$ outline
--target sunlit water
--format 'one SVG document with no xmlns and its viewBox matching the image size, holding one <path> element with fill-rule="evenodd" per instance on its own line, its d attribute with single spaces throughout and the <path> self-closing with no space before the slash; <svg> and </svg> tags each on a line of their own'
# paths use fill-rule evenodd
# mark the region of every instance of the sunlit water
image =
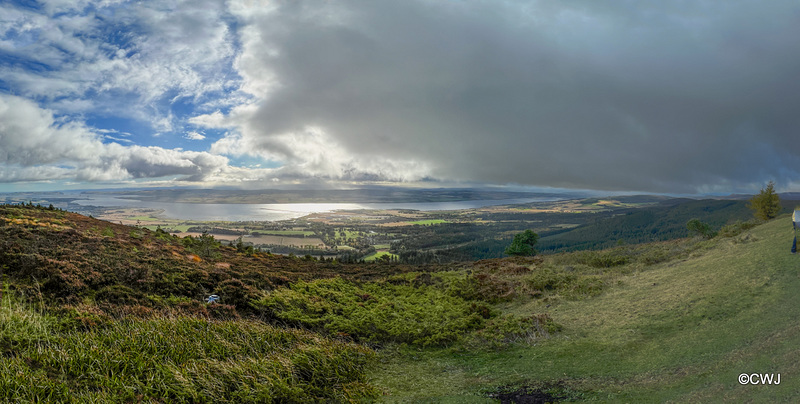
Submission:
<svg viewBox="0 0 800 404">
<path fill-rule="evenodd" d="M 491 200 L 480 200 L 445 202 L 395 203 L 305 203 L 257 204 L 229 204 L 164 202 L 142 201 L 117 197 L 108 197 L 92 195 L 82 195 L 87 199 L 76 200 L 72 202 L 84 206 L 138 208 L 154 209 L 163 210 L 163 216 L 173 219 L 207 221 L 221 220 L 230 221 L 277 221 L 298 218 L 313 213 L 333 212 L 339 210 L 380 209 L 409 209 L 425 211 L 458 210 L 500 205 L 517 204 L 538 201 L 552 201 L 558 198 L 534 198 Z"/>
</svg>

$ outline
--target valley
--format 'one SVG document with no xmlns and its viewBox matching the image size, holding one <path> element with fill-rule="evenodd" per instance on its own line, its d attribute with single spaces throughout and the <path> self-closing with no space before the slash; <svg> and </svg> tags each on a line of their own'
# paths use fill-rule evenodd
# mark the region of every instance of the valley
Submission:
<svg viewBox="0 0 800 404">
<path fill-rule="evenodd" d="M 95 216 L 108 221 L 138 226 L 154 230 L 160 228 L 178 236 L 197 235 L 205 231 L 221 240 L 232 242 L 240 237 L 243 242 L 265 251 L 281 254 L 334 258 L 350 261 L 373 260 L 379 257 L 409 263 L 438 263 L 502 257 L 505 248 L 516 233 L 530 228 L 541 235 L 540 248 L 543 253 L 612 247 L 620 243 L 637 243 L 666 240 L 683 237 L 687 234 L 685 223 L 699 216 L 717 228 L 752 216 L 743 200 L 696 200 L 655 196 L 620 196 L 611 198 L 592 198 L 535 202 L 454 210 L 366 209 L 317 212 L 293 219 L 268 222 L 262 221 L 196 221 L 165 218 L 162 211 L 134 208 L 106 208 L 95 212 Z"/>
</svg>

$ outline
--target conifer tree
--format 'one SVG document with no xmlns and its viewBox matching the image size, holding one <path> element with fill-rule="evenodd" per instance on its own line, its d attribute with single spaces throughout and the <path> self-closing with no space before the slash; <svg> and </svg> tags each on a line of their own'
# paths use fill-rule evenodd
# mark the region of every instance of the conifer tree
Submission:
<svg viewBox="0 0 800 404">
<path fill-rule="evenodd" d="M 515 256 L 534 256 L 538 252 L 534 249 L 534 245 L 538 242 L 539 236 L 531 230 L 525 230 L 525 232 L 515 235 L 511 245 L 505 249 L 505 254 Z"/>
<path fill-rule="evenodd" d="M 778 194 L 774 190 L 774 182 L 770 181 L 765 189 L 763 187 L 759 194 L 752 197 L 747 207 L 754 211 L 754 216 L 759 219 L 764 220 L 772 219 L 778 215 L 782 208 Z"/>
</svg>

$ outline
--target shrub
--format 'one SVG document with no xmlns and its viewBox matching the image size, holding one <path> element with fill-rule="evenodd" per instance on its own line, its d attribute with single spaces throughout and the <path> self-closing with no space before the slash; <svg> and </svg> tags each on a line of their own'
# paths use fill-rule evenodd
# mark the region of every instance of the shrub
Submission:
<svg viewBox="0 0 800 404">
<path fill-rule="evenodd" d="M 223 320 L 231 320 L 240 318 L 235 306 L 227 304 L 212 303 L 207 305 L 206 308 L 207 312 L 211 318 Z"/>
<path fill-rule="evenodd" d="M 485 316 L 492 316 L 491 310 L 468 302 L 462 298 L 454 296 L 435 286 L 400 284 L 385 282 L 368 283 L 357 285 L 339 278 L 307 282 L 299 281 L 286 288 L 273 290 L 269 295 L 254 305 L 270 317 L 322 331 L 332 335 L 348 335 L 358 340 L 374 343 L 395 342 L 425 346 L 446 344 L 455 341 L 464 333 L 482 327 Z"/>
<path fill-rule="evenodd" d="M 107 226 L 101 231 L 101 235 L 104 237 L 115 237 L 115 233 L 112 228 Z"/>
<path fill-rule="evenodd" d="M 469 347 L 487 347 L 493 349 L 501 349 L 516 343 L 532 344 L 538 340 L 546 338 L 562 329 L 562 326 L 556 323 L 546 314 L 535 314 L 528 317 L 521 317 L 513 315 L 508 315 L 496 318 L 488 322 L 485 328 L 475 331 L 467 339 L 465 344 Z"/>
<path fill-rule="evenodd" d="M 204 231 L 201 235 L 196 238 L 191 236 L 184 237 L 181 241 L 184 247 L 202 257 L 207 259 L 216 257 L 219 255 L 218 251 L 221 245 L 213 236 Z"/>
<path fill-rule="evenodd" d="M 628 263 L 631 257 L 617 250 L 612 250 L 610 251 L 602 251 L 591 254 L 587 264 L 596 268 L 609 268 L 624 265 Z"/>
<path fill-rule="evenodd" d="M 138 304 L 147 299 L 143 299 L 144 294 L 127 286 L 117 284 L 105 287 L 99 290 L 95 295 L 95 300 L 99 302 L 105 302 L 117 305 L 127 305 Z"/>
<path fill-rule="evenodd" d="M 587 275 L 578 277 L 576 281 L 572 282 L 566 291 L 565 295 L 570 298 L 577 299 L 599 295 L 605 287 L 605 282 L 598 276 Z"/>
<path fill-rule="evenodd" d="M 254 288 L 244 284 L 240 279 L 229 279 L 222 282 L 216 290 L 216 294 L 220 296 L 222 303 L 232 305 L 240 309 L 245 309 L 250 307 L 252 301 L 259 299 L 264 295 Z"/>
<path fill-rule="evenodd" d="M 653 265 L 659 263 L 668 261 L 674 258 L 672 254 L 668 250 L 664 249 L 653 248 L 639 255 L 638 261 L 647 265 Z"/>
<path fill-rule="evenodd" d="M 550 267 L 543 268 L 540 268 L 534 271 L 529 275 L 525 277 L 529 287 L 535 290 L 545 291 L 562 290 L 566 289 L 577 279 L 577 275 L 557 271 Z"/>
<path fill-rule="evenodd" d="M 688 221 L 687 224 L 687 228 L 690 234 L 703 237 L 707 239 L 713 238 L 717 234 L 711 228 L 709 224 L 702 222 L 696 218 Z"/>
<path fill-rule="evenodd" d="M 517 295 L 516 283 L 511 280 L 500 276 L 485 272 L 478 272 L 462 278 L 453 279 L 449 282 L 448 289 L 448 293 L 453 296 L 459 297 L 468 300 L 481 300 L 493 303 L 510 300 Z"/>
<path fill-rule="evenodd" d="M 163 240 L 168 242 L 172 242 L 174 241 L 174 237 L 168 233 L 159 226 L 158 225 L 155 231 L 155 238 Z"/>
<path fill-rule="evenodd" d="M 578 251 L 567 254 L 560 254 L 556 256 L 553 262 L 561 264 L 573 264 L 584 265 L 596 268 L 610 268 L 627 264 L 633 260 L 633 253 L 630 247 L 617 247 L 609 250 L 595 251 Z"/>
<path fill-rule="evenodd" d="M 717 234 L 721 237 L 733 237 L 738 235 L 745 231 L 757 226 L 757 223 L 750 221 L 746 222 L 738 221 L 737 222 L 727 225 L 721 228 Z"/>
</svg>

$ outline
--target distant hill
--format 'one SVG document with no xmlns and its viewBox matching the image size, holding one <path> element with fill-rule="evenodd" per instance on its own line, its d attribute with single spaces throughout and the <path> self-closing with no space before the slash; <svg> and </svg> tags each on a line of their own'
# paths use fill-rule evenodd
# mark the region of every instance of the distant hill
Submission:
<svg viewBox="0 0 800 404">
<path fill-rule="evenodd" d="M 634 209 L 609 218 L 602 218 L 581 226 L 558 233 L 543 234 L 538 247 L 543 252 L 572 251 L 586 249 L 597 249 L 610 247 L 620 243 L 628 243 L 633 244 L 656 241 L 661 241 L 684 237 L 688 235 L 686 224 L 689 220 L 696 218 L 710 225 L 716 230 L 727 224 L 753 219 L 752 211 L 746 207 L 747 202 L 740 200 L 697 200 L 678 198 L 665 200 L 653 207 Z"/>
<path fill-rule="evenodd" d="M 225 203 L 229 204 L 274 203 L 399 203 L 467 201 L 472 200 L 496 200 L 532 198 L 565 199 L 581 194 L 576 192 L 566 193 L 548 193 L 505 191 L 500 190 L 441 188 L 421 189 L 397 187 L 377 187 L 373 188 L 339 189 L 302 189 L 286 190 L 276 189 L 254 190 L 218 189 L 186 189 L 182 188 L 168 189 L 123 190 L 105 191 L 85 191 L 84 194 L 93 194 L 114 196 L 123 195 L 127 198 L 148 201 L 191 203 Z"/>
<path fill-rule="evenodd" d="M 752 211 L 747 208 L 747 201 L 738 199 L 706 199 L 702 200 L 643 195 L 615 197 L 614 199 L 626 204 L 649 204 L 643 207 L 616 208 L 612 211 L 599 213 L 550 213 L 547 219 L 555 223 L 562 219 L 565 223 L 580 222 L 579 226 L 551 231 L 540 232 L 540 239 L 537 248 L 541 253 L 548 253 L 609 248 L 621 244 L 637 244 L 650 242 L 671 240 L 688 236 L 687 222 L 695 218 L 707 223 L 715 230 L 738 221 L 747 221 L 753 218 Z M 493 234 L 479 234 L 475 239 L 456 248 L 440 250 L 435 252 L 445 260 L 450 257 L 460 260 L 495 258 L 504 256 L 504 251 L 511 241 L 511 236 L 497 237 Z M 784 203 L 784 212 L 790 212 L 795 203 Z M 584 199 L 580 203 L 594 203 L 595 199 Z"/>
</svg>

